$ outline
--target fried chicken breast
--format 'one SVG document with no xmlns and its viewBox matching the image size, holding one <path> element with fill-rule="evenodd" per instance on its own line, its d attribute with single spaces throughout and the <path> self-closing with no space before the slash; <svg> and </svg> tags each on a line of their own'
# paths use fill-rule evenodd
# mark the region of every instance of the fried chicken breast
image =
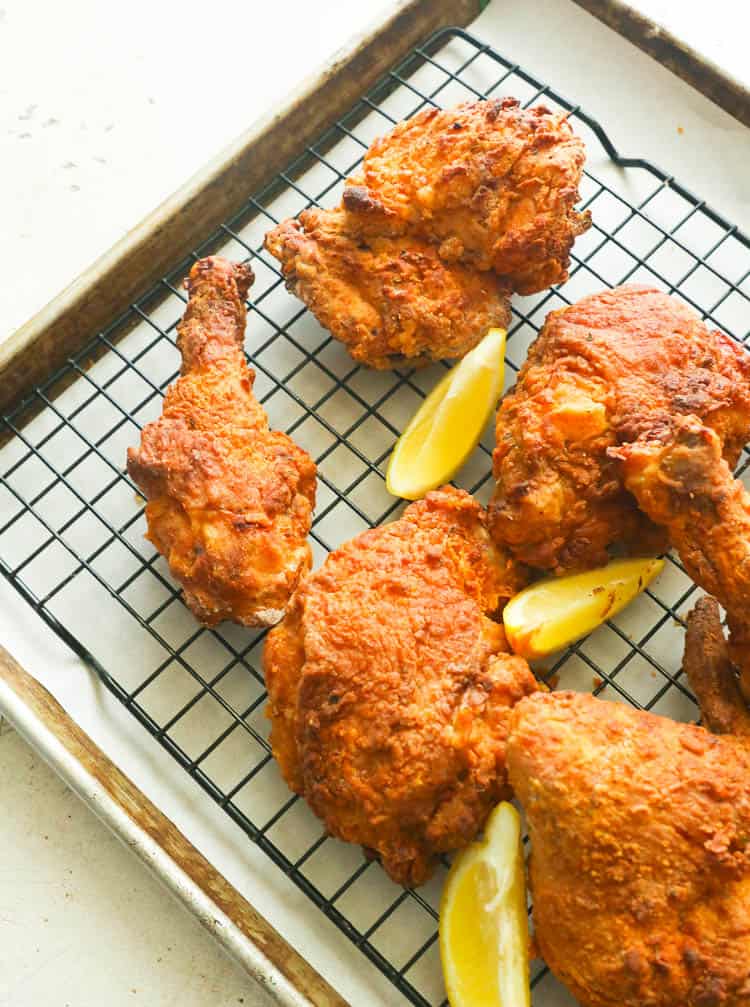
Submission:
<svg viewBox="0 0 750 1007">
<path fill-rule="evenodd" d="M 290 787 L 304 797 L 332 835 L 361 845 L 379 857 L 388 875 L 403 885 L 417 885 L 428 879 L 438 854 L 464 845 L 475 836 L 495 803 L 508 793 L 504 758 L 508 711 L 515 701 L 538 688 L 525 660 L 508 654 L 502 626 L 492 619 L 524 581 L 523 573 L 493 547 L 486 532 L 482 509 L 466 492 L 447 487 L 408 507 L 400 520 L 366 532 L 330 554 L 320 570 L 307 577 L 296 593 L 288 616 L 267 637 L 264 659 L 273 752 Z"/>
<path fill-rule="evenodd" d="M 717 433 L 720 454 L 733 465 L 750 433 L 750 357 L 727 336 L 708 329 L 686 304 L 657 290 L 633 284 L 590 296 L 550 314 L 529 352 L 514 389 L 506 395 L 497 414 L 494 465 L 496 488 L 489 510 L 491 532 L 496 542 L 509 547 L 521 562 L 556 573 L 596 566 L 608 561 L 608 547 L 616 542 L 635 552 L 658 552 L 666 549 L 666 535 L 643 515 L 625 484 L 620 463 L 609 449 L 636 439 L 661 418 L 693 413 Z M 646 505 L 643 509 L 654 520 L 659 520 Z"/>
<path fill-rule="evenodd" d="M 585 1007 L 748 1007 L 750 1000 L 750 750 L 746 739 L 723 736 L 583 694 L 554 692 L 525 699 L 512 710 L 507 756 L 510 781 L 526 813 L 531 843 L 530 877 L 536 942 L 547 964 Z"/>
<path fill-rule="evenodd" d="M 183 586 L 185 602 L 200 621 L 210 626 L 227 618 L 251 626 L 270 626 L 282 618 L 296 584 L 312 563 L 307 539 L 315 496 L 316 469 L 312 460 L 283 433 L 270 431 L 265 412 L 252 393 L 254 373 L 246 364 L 243 349 L 246 316 L 244 299 L 254 276 L 249 267 L 213 257 L 196 262 L 186 283 L 190 301 L 178 329 L 178 347 L 182 355 L 181 377 L 167 390 L 161 417 L 144 428 L 139 447 L 128 449 L 127 472 L 147 497 L 148 537 L 167 560 L 172 574 Z"/>
<path fill-rule="evenodd" d="M 356 361 L 382 370 L 405 364 L 417 365 L 440 359 L 460 357 L 475 346 L 491 326 L 508 327 L 510 312 L 506 288 L 493 274 L 480 274 L 461 265 L 442 262 L 436 247 L 407 235 L 395 238 L 361 235 L 352 217 L 343 210 L 308 209 L 297 219 L 287 219 L 266 235 L 265 247 L 280 261 L 288 289 L 301 299 L 333 336 L 343 342 Z"/>
<path fill-rule="evenodd" d="M 343 206 L 359 217 L 369 234 L 408 234 L 435 242 L 445 261 L 460 261 L 480 270 L 492 270 L 507 279 L 514 290 L 525 295 L 565 281 L 573 239 L 590 226 L 590 214 L 579 214 L 574 209 L 585 158 L 584 144 L 571 128 L 566 114 L 554 113 L 543 106 L 523 110 L 514 98 L 467 102 L 449 110 L 427 109 L 395 126 L 391 132 L 373 143 L 364 158 L 361 172 L 349 180 L 343 195 Z"/>
</svg>

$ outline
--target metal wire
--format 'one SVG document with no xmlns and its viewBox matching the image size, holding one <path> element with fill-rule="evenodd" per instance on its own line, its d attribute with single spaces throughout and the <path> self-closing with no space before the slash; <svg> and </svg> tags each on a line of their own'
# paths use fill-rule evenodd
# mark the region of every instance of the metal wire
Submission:
<svg viewBox="0 0 750 1007">
<path fill-rule="evenodd" d="M 352 533 L 390 518 L 401 505 L 383 492 L 383 466 L 404 419 L 434 381 L 434 375 L 406 371 L 374 375 L 355 365 L 297 303 L 290 309 L 278 268 L 262 251 L 262 232 L 282 214 L 329 202 L 377 132 L 426 105 L 449 105 L 460 99 L 522 92 L 524 103 L 555 102 L 598 140 L 612 170 L 584 179 L 584 205 L 593 208 L 594 228 L 577 243 L 569 283 L 515 304 L 508 346 L 509 373 L 516 372 L 547 311 L 589 291 L 643 277 L 684 298 L 713 324 L 744 343 L 737 319 L 750 317 L 750 240 L 667 173 L 643 159 L 621 157 L 600 125 L 549 86 L 460 29 L 441 30 L 408 55 L 344 116 L 197 249 L 2 419 L 13 439 L 0 453 L 0 570 L 36 612 L 98 674 L 108 689 L 243 831 L 387 977 L 407 1002 L 423 1007 L 446 1003 L 436 972 L 436 903 L 429 893 L 396 890 L 384 876 L 378 880 L 384 905 L 368 923 L 350 909 L 352 894 L 380 867 L 359 859 L 335 884 L 322 882 L 312 869 L 333 843 L 309 814 L 304 849 L 283 837 L 283 824 L 307 810 L 279 788 L 261 715 L 265 694 L 257 656 L 263 633 L 201 628 L 186 616 L 162 559 L 142 542 L 142 504 L 123 469 L 124 447 L 159 410 L 161 395 L 178 371 L 173 331 L 186 300 L 178 284 L 196 257 L 223 245 L 233 257 L 252 258 L 258 274 L 248 319 L 260 400 L 317 459 L 321 492 L 311 535 L 319 557 Z M 676 661 L 683 610 L 694 589 L 673 557 L 664 587 L 654 586 L 627 612 L 570 649 L 541 675 L 563 677 L 567 686 L 601 691 L 645 709 L 696 711 Z M 145 659 L 133 680 L 100 637 L 106 615 L 139 639 Z M 463 476 L 465 487 L 482 496 L 489 488 L 489 444 L 482 444 Z M 219 757 L 239 743 L 246 759 L 242 777 L 229 780 Z M 82 596 L 104 607 L 94 630 L 75 614 Z M 389 935 L 399 914 L 407 914 L 414 940 L 409 946 Z M 543 1003 L 547 970 L 534 973 L 535 1003 Z M 259 798 L 269 786 L 276 803 Z"/>
</svg>

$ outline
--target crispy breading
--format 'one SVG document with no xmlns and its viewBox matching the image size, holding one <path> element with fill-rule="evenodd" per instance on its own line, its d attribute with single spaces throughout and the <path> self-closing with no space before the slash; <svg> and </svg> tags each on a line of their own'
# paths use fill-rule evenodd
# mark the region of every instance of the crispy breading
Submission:
<svg viewBox="0 0 750 1007">
<path fill-rule="evenodd" d="M 666 535 L 642 515 L 623 483 L 621 466 L 608 450 L 636 438 L 662 417 L 695 412 L 718 433 L 725 458 L 733 465 L 750 433 L 750 356 L 725 335 L 708 329 L 683 301 L 644 286 L 625 286 L 590 296 L 549 315 L 520 372 L 515 388 L 504 398 L 497 416 L 494 470 L 497 487 L 489 509 L 491 531 L 496 541 L 511 548 L 522 562 L 557 573 L 604 564 L 611 544 L 620 542 L 632 553 L 660 552 L 666 547 Z"/>
<path fill-rule="evenodd" d="M 210 626 L 227 618 L 251 626 L 273 625 L 282 617 L 296 584 L 312 563 L 307 539 L 315 496 L 315 464 L 284 433 L 269 431 L 267 416 L 253 394 L 254 373 L 247 365 L 243 350 L 246 316 L 244 299 L 253 278 L 251 269 L 213 256 L 195 263 L 186 282 L 190 301 L 178 330 L 178 346 L 182 355 L 181 377 L 167 389 L 161 417 L 144 428 L 139 447 L 128 449 L 128 472 L 147 498 L 148 538 L 167 559 L 172 575 L 183 585 L 185 601 L 199 620 Z"/>
<path fill-rule="evenodd" d="M 585 157 L 584 143 L 572 130 L 565 113 L 552 112 L 543 106 L 523 110 L 514 98 L 467 102 L 449 110 L 427 109 L 395 126 L 391 132 L 375 141 L 366 153 L 360 173 L 348 180 L 342 204 L 362 220 L 362 227 L 375 234 L 411 234 L 438 243 L 441 256 L 448 261 L 462 261 L 479 270 L 491 270 L 508 279 L 514 290 L 525 295 L 566 280 L 570 249 L 576 237 L 590 226 L 590 214 L 574 211 Z"/>
<path fill-rule="evenodd" d="M 519 703 L 512 712 L 507 757 L 510 780 L 526 813 L 531 843 L 530 878 L 536 941 L 546 963 L 585 1007 L 749 1007 L 750 995 L 750 752 L 746 739 L 712 735 L 705 730 L 582 694 L 566 692 L 534 696 Z"/>
<path fill-rule="evenodd" d="M 280 261 L 288 289 L 299 297 L 333 336 L 345 344 L 355 360 L 382 370 L 405 364 L 418 365 L 441 359 L 462 356 L 476 345 L 491 326 L 507 327 L 511 316 L 506 289 L 494 274 L 481 274 L 460 265 L 443 263 L 434 245 L 406 236 L 395 238 L 361 235 L 347 211 L 310 209 L 300 214 L 299 220 L 287 219 L 266 235 L 265 247 Z"/>
<path fill-rule="evenodd" d="M 721 622 L 720 609 L 716 600 L 708 595 L 699 599 L 687 617 L 687 625 L 682 670 L 686 675 L 700 707 L 704 725 L 714 733 L 740 735 L 750 735 L 750 713 L 742 697 Z"/>
<path fill-rule="evenodd" d="M 741 674 L 740 684 L 746 699 L 750 700 L 750 495 L 740 481 L 735 479 L 725 459 L 719 434 L 695 415 L 663 418 L 637 440 L 611 452 L 623 462 L 625 484 L 651 519 L 664 526 L 687 572 L 697 584 L 716 597 L 726 610 L 730 632 L 729 656 Z M 730 464 L 736 462 L 736 453 L 731 453 Z M 744 394 L 748 394 L 746 380 Z"/>
<path fill-rule="evenodd" d="M 525 660 L 508 654 L 502 626 L 491 618 L 524 582 L 523 572 L 493 547 L 486 532 L 481 507 L 465 492 L 447 487 L 408 507 L 400 520 L 366 532 L 330 554 L 320 570 L 307 577 L 296 593 L 288 616 L 268 635 L 264 658 L 273 751 L 290 786 L 305 797 L 332 835 L 361 845 L 379 856 L 386 871 L 400 884 L 417 885 L 428 879 L 438 854 L 464 845 L 476 835 L 496 801 L 508 795 L 504 756 L 508 709 L 516 700 L 538 688 Z"/>
</svg>

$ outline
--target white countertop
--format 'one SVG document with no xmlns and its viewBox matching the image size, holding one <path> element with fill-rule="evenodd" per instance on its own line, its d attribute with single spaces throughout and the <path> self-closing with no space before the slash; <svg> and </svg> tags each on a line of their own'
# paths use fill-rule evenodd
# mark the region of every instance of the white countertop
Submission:
<svg viewBox="0 0 750 1007">
<path fill-rule="evenodd" d="M 261 113 L 268 109 L 389 2 L 356 5 L 335 0 L 231 4 L 223 8 L 194 2 L 115 5 L 79 0 L 56 6 L 40 0 L 0 0 L 0 162 L 3 166 L 0 314 L 0 338 L 12 331 Z M 265 1004 L 256 989 L 13 733 L 0 730 L 0 1007 L 113 1007 L 142 1003 L 151 1007 Z M 531 0 L 523 5 L 494 0 L 471 30 L 548 81 L 600 119 L 622 152 L 650 157 L 745 228 L 750 227 L 747 130 L 567 0 Z M 150 748 L 131 745 L 136 725 L 100 726 L 103 697 L 88 687 L 75 718 L 185 831 L 221 848 L 191 804 L 195 795 L 169 785 L 178 769 L 170 765 L 153 772 Z M 0 638 L 60 699 L 77 664 L 4 583 L 0 587 Z M 714 0 L 710 33 L 697 23 L 698 5 L 688 5 L 678 25 L 674 5 L 642 0 L 642 7 L 660 8 L 671 29 L 706 47 L 738 76 L 745 74 L 739 4 Z M 732 29 L 719 30 L 721 15 L 735 17 Z"/>
</svg>

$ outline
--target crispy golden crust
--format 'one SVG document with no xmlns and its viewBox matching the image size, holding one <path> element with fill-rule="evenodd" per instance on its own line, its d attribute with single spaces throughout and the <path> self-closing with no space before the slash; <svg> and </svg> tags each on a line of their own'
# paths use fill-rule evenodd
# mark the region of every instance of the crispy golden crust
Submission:
<svg viewBox="0 0 750 1007">
<path fill-rule="evenodd" d="M 507 708 L 538 686 L 524 660 L 507 654 L 502 627 L 490 618 L 523 583 L 523 574 L 494 550 L 485 531 L 481 507 L 464 492 L 447 487 L 408 507 L 400 521 L 366 532 L 334 552 L 298 589 L 289 615 L 267 638 L 264 662 L 269 698 L 273 751 L 290 786 L 305 797 L 332 834 L 378 853 L 387 872 L 400 884 L 417 885 L 428 879 L 438 853 L 464 845 L 477 833 L 493 805 L 508 793 L 504 763 Z"/>
<path fill-rule="evenodd" d="M 585 1007 L 746 1007 L 750 1002 L 750 755 L 746 740 L 712 735 L 703 730 L 579 693 L 553 693 L 525 699 L 513 710 L 507 752 L 510 780 L 526 812 L 532 847 L 530 871 L 536 939 L 546 963 Z"/>
<path fill-rule="evenodd" d="M 550 313 L 519 374 L 515 388 L 504 398 L 497 416 L 494 470 L 497 486 L 489 511 L 491 534 L 529 565 L 557 572 L 605 564 L 609 545 L 617 542 L 638 553 L 664 550 L 666 536 L 641 514 L 623 484 L 621 468 L 608 450 L 623 441 L 634 440 L 659 417 L 695 412 L 719 433 L 727 460 L 734 462 L 750 431 L 750 358 L 725 335 L 709 330 L 683 302 L 647 287 L 626 286 L 585 298 L 570 307 Z"/>
<path fill-rule="evenodd" d="M 678 551 L 685 569 L 696 583 L 718 599 L 727 611 L 730 634 L 730 657 L 741 674 L 741 685 L 746 698 L 750 700 L 750 495 L 734 476 L 722 453 L 721 439 L 718 433 L 692 415 L 665 418 L 635 442 L 621 446 L 612 453 L 622 461 L 625 483 L 645 512 L 668 531 L 670 542 Z"/>
<path fill-rule="evenodd" d="M 750 735 L 750 714 L 741 694 L 721 622 L 720 609 L 716 600 L 708 595 L 700 598 L 688 615 L 683 662 L 683 670 L 697 699 L 705 726 L 715 734 Z"/>
<path fill-rule="evenodd" d="M 161 418 L 143 428 L 140 447 L 128 451 L 128 472 L 147 498 L 148 537 L 167 559 L 173 576 L 183 585 L 185 601 L 199 620 L 210 626 L 228 618 L 250 626 L 272 625 L 282 617 L 299 578 L 310 568 L 311 556 L 307 540 L 315 494 L 315 467 L 310 458 L 283 433 L 269 431 L 266 414 L 251 392 L 255 374 L 246 364 L 243 349 L 245 318 L 244 298 L 253 276 L 250 268 L 209 257 L 193 265 L 187 285 L 191 297 L 179 330 L 178 346 L 183 358 L 181 377 L 166 392 Z"/>
<path fill-rule="evenodd" d="M 393 368 L 407 361 L 414 364 L 461 356 L 473 348 L 492 326 L 507 327 L 511 316 L 506 290 L 497 277 L 442 262 L 435 247 L 413 238 L 363 237 L 346 211 L 309 209 L 300 214 L 299 220 L 287 219 L 266 235 L 265 246 L 281 263 L 287 287 L 306 304 L 321 323 L 346 346 L 355 360 L 379 369 Z"/>
<path fill-rule="evenodd" d="M 390 133 L 374 142 L 365 156 L 361 173 L 348 181 L 342 204 L 361 219 L 363 228 L 377 234 L 410 233 L 439 244 L 441 255 L 448 261 L 461 261 L 481 270 L 492 269 L 509 280 L 514 290 L 525 295 L 566 280 L 570 249 L 576 236 L 590 227 L 590 213 L 579 214 L 574 210 L 585 157 L 584 143 L 573 132 L 564 114 L 554 113 L 542 106 L 525 111 L 513 98 L 468 102 L 449 110 L 428 109 L 397 125 Z"/>
</svg>

